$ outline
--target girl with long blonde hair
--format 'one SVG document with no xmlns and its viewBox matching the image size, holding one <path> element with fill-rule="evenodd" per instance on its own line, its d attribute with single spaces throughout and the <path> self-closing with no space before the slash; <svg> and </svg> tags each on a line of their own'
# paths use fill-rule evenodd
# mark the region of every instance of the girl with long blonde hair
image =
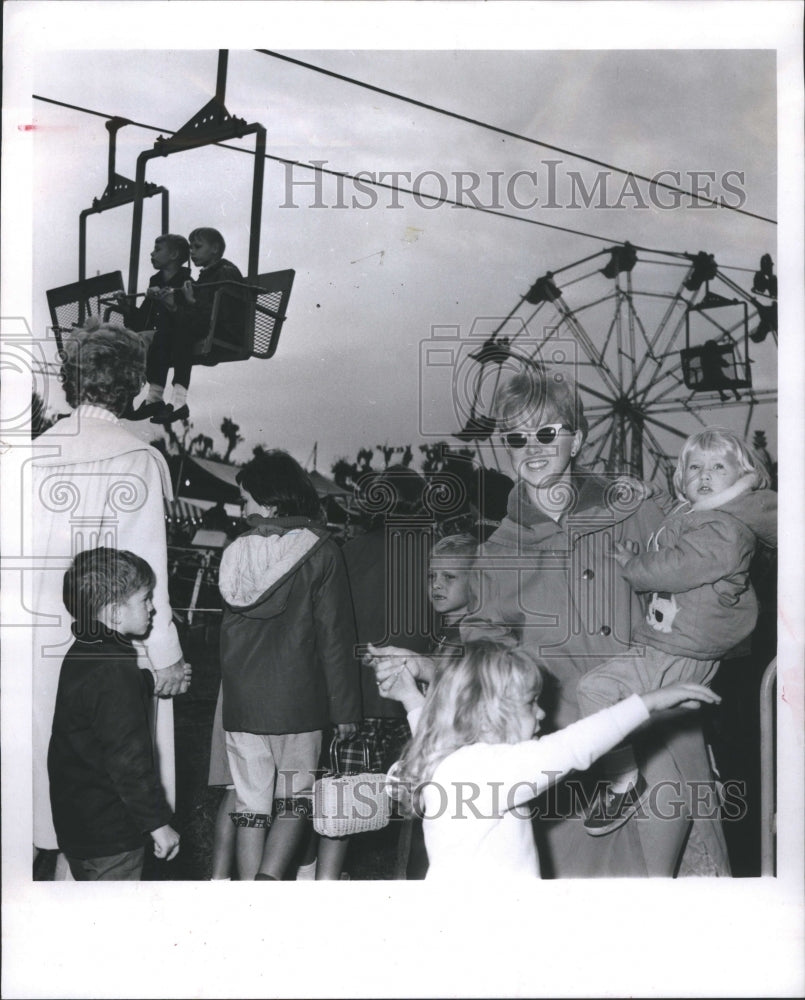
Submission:
<svg viewBox="0 0 805 1000">
<path fill-rule="evenodd" d="M 544 714 L 538 703 L 543 680 L 536 660 L 526 649 L 484 640 L 467 643 L 464 656 L 438 675 L 425 698 L 402 657 L 378 657 L 373 663 L 382 695 L 399 699 L 406 709 L 414 736 L 393 772 L 413 811 L 422 816 L 429 862 L 428 878 L 492 877 L 499 878 L 539 877 L 540 870 L 527 804 L 570 771 L 585 769 L 656 712 L 679 706 L 697 707 L 699 702 L 716 703 L 721 699 L 710 690 L 695 684 L 680 684 L 630 698 L 559 731 L 536 740 Z"/>
</svg>

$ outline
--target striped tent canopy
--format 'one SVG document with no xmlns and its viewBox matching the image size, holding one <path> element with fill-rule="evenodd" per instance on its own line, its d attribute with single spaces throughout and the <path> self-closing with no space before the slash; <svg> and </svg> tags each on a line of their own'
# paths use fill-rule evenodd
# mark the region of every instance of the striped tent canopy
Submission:
<svg viewBox="0 0 805 1000">
<path fill-rule="evenodd" d="M 176 499 L 172 501 L 164 500 L 165 518 L 168 523 L 175 524 L 200 524 L 203 516 L 204 512 L 201 508 L 183 499 Z"/>
</svg>

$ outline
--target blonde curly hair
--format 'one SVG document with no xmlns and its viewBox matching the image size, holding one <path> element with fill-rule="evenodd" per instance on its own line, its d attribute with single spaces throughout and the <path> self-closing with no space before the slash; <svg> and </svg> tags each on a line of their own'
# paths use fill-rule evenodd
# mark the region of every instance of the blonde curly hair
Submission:
<svg viewBox="0 0 805 1000">
<path fill-rule="evenodd" d="M 466 642 L 464 655 L 439 674 L 429 690 L 415 733 L 394 770 L 394 777 L 400 783 L 401 803 L 406 811 L 418 811 L 422 787 L 431 781 L 439 763 L 461 747 L 480 743 L 516 743 L 521 739 L 516 709 L 522 702 L 535 699 L 542 691 L 542 675 L 535 657 L 524 648 L 487 640 Z"/>
<path fill-rule="evenodd" d="M 122 326 L 100 322 L 96 317 L 91 317 L 83 328 L 76 328 L 65 341 L 60 355 L 61 361 L 60 377 L 68 404 L 74 409 L 83 403 L 101 406 L 118 416 L 122 415 L 130 402 L 140 391 L 144 382 L 146 353 L 145 343 L 140 335 Z"/>
</svg>

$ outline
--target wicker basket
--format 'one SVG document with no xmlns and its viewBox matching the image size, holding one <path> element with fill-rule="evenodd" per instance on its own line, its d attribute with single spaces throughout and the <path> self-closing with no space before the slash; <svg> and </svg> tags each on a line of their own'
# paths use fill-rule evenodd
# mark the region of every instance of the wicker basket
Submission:
<svg viewBox="0 0 805 1000">
<path fill-rule="evenodd" d="M 364 763 L 364 770 L 359 773 L 343 773 L 339 765 L 338 749 L 340 741 L 335 736 L 330 745 L 330 770 L 313 784 L 313 825 L 318 834 L 330 837 L 339 837 L 382 829 L 389 823 L 392 802 L 386 792 L 387 776 L 382 773 L 372 773 L 369 769 L 369 749 L 366 739 L 362 740 Z"/>
</svg>

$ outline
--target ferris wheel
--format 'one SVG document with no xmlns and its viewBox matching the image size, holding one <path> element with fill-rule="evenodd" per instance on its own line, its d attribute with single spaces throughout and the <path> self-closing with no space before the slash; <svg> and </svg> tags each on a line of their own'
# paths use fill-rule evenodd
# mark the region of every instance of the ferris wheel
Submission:
<svg viewBox="0 0 805 1000">
<path fill-rule="evenodd" d="M 672 438 L 683 439 L 698 428 L 714 422 L 702 415 L 715 407 L 737 411 L 744 437 L 750 436 L 758 406 L 777 402 L 773 379 L 765 387 L 753 383 L 753 366 L 772 368 L 777 340 L 777 290 L 771 257 L 764 254 L 747 292 L 710 253 L 659 252 L 626 243 L 605 249 L 540 276 L 472 357 L 476 367 L 470 418 L 456 437 L 475 446 L 483 465 L 502 465 L 491 408 L 494 391 L 508 368 L 515 368 L 526 359 L 552 368 L 571 367 L 590 427 L 584 451 L 585 464 L 595 471 L 631 474 L 648 479 L 668 477 L 673 467 Z"/>
</svg>

